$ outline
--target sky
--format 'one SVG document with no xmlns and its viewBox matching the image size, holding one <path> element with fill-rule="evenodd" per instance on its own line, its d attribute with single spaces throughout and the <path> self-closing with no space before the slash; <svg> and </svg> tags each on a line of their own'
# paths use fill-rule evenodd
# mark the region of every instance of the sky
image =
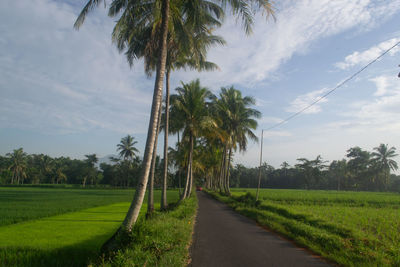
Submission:
<svg viewBox="0 0 400 267">
<path fill-rule="evenodd" d="M 108 18 L 103 5 L 91 13 L 79 31 L 73 29 L 73 24 L 86 0 L 1 0 L 0 8 L 0 154 L 4 155 L 21 146 L 28 153 L 43 153 L 54 157 L 65 156 L 82 159 L 85 154 L 95 153 L 100 157 L 116 153 L 116 146 L 126 134 L 133 135 L 138 142 L 138 149 L 143 153 L 148 125 L 154 80 L 145 76 L 142 61 L 137 61 L 131 69 L 123 54 L 119 53 L 110 38 L 115 19 Z M 284 0 L 275 2 L 275 20 L 257 14 L 252 35 L 246 36 L 240 24 L 230 13 L 226 15 L 223 26 L 215 32 L 226 40 L 228 45 L 210 48 L 207 59 L 219 65 L 220 70 L 211 72 L 177 71 L 171 74 L 171 88 L 199 77 L 201 84 L 217 94 L 221 87 L 233 86 L 256 99 L 256 107 L 262 114 L 256 134 L 261 136 L 261 129 L 267 129 L 299 111 L 352 75 L 400 40 L 400 0 Z M 321 101 L 290 121 L 264 133 L 263 160 L 275 167 L 286 161 L 293 166 L 298 158 L 314 159 L 319 155 L 330 161 L 344 158 L 348 149 L 355 146 L 371 151 L 381 143 L 400 149 L 400 79 L 396 76 L 400 71 L 400 47 L 396 47 L 353 79 Z M 235 154 L 234 162 L 253 167 L 259 165 L 260 143 L 249 143 L 247 152 Z M 161 134 L 158 153 L 162 154 Z"/>
</svg>

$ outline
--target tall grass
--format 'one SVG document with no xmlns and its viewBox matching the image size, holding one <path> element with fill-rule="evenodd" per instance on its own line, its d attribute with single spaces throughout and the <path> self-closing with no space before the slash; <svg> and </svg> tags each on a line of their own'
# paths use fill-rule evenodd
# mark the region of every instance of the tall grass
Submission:
<svg viewBox="0 0 400 267">
<path fill-rule="evenodd" d="M 400 244 L 400 195 L 388 193 L 354 192 L 320 191 L 290 190 L 269 190 L 265 189 L 260 191 L 260 200 L 255 202 L 255 190 L 234 190 L 232 197 L 229 197 L 213 194 L 219 199 L 227 203 L 243 215 L 253 218 L 259 223 L 294 240 L 301 245 L 307 247 L 326 258 L 345 266 L 400 266 L 400 254 L 399 250 Z"/>
</svg>

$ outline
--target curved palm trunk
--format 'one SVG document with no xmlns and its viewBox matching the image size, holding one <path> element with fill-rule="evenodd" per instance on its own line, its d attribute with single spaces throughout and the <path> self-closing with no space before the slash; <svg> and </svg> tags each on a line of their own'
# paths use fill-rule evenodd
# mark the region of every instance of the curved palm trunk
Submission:
<svg viewBox="0 0 400 267">
<path fill-rule="evenodd" d="M 169 100 L 170 96 L 169 87 L 170 69 L 168 68 L 166 72 L 166 89 L 165 110 L 165 117 L 164 138 L 164 159 L 163 180 L 162 190 L 161 201 L 161 210 L 163 210 L 167 209 L 167 187 L 168 165 L 168 142 L 169 120 Z"/>
<path fill-rule="evenodd" d="M 190 178 L 190 172 L 192 167 L 192 163 L 193 145 L 193 137 L 191 133 L 190 135 L 190 145 L 188 158 L 187 175 L 184 191 L 183 196 L 182 194 L 181 201 L 189 196 Z"/>
<path fill-rule="evenodd" d="M 161 119 L 161 103 L 163 102 L 160 102 L 160 108 L 158 114 L 158 121 L 156 135 L 154 145 L 152 160 L 152 164 L 151 166 L 149 183 L 148 196 L 148 210 L 147 208 L 146 218 L 150 218 L 153 213 L 154 209 L 154 177 L 155 173 L 156 157 L 158 138 L 159 131 Z"/>
<path fill-rule="evenodd" d="M 219 186 L 219 190 L 221 193 L 224 187 L 224 181 L 223 176 L 224 178 L 225 162 L 226 146 L 224 146 L 221 163 L 219 177 L 218 182 Z"/>
<path fill-rule="evenodd" d="M 165 71 L 167 51 L 167 43 L 169 8 L 169 0 L 162 0 L 162 27 L 160 39 L 160 48 L 156 71 L 156 78 L 153 96 L 151 113 L 145 149 L 142 165 L 142 169 L 135 194 L 130 206 L 127 214 L 123 222 L 122 227 L 125 231 L 131 232 L 132 226 L 137 220 L 143 201 L 148 180 L 153 152 L 158 121 L 157 115 L 160 107 L 160 103 L 162 99 L 162 94 L 163 82 Z"/>
<path fill-rule="evenodd" d="M 194 139 L 192 135 L 191 137 L 190 148 L 191 152 L 190 157 L 190 169 L 189 184 L 187 197 L 190 197 L 192 189 L 193 183 L 193 157 L 194 143 Z"/>
<path fill-rule="evenodd" d="M 230 167 L 231 163 L 230 165 L 231 160 L 232 148 L 230 148 L 229 151 L 228 161 L 227 166 L 228 164 L 227 168 L 226 179 L 226 193 L 229 195 L 231 195 L 230 188 L 230 183 L 229 179 L 230 173 Z"/>
<path fill-rule="evenodd" d="M 190 173 L 190 166 L 191 164 L 189 158 L 188 159 L 187 170 L 185 186 L 183 190 L 183 194 L 181 195 L 181 199 L 179 200 L 182 200 L 186 198 L 187 196 L 188 189 L 189 185 Z"/>
</svg>

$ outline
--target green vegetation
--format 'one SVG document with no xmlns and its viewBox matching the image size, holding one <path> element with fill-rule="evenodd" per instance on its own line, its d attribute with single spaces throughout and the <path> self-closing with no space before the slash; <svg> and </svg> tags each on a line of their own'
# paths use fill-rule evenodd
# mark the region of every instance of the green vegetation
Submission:
<svg viewBox="0 0 400 267">
<path fill-rule="evenodd" d="M 400 244 L 400 195 L 387 193 L 351 192 L 325 191 L 281 190 L 261 190 L 259 201 L 255 201 L 255 189 L 253 190 L 234 190 L 231 197 L 221 195 L 217 193 L 211 193 L 220 200 L 227 203 L 238 212 L 255 220 L 260 224 L 286 236 L 300 245 L 307 247 L 326 258 L 345 266 L 400 266 L 400 255 L 398 251 Z"/>
<path fill-rule="evenodd" d="M 1 204 L 0 249 L 0 266 L 84 266 L 90 261 L 96 260 L 101 246 L 118 228 L 124 218 L 133 194 L 133 190 L 68 189 L 34 188 L 0 188 Z M 168 191 L 168 197 L 173 201 L 177 201 L 179 197 L 177 191 Z M 160 191 L 155 191 L 156 199 L 160 199 Z M 144 217 L 142 213 L 146 210 L 144 206 L 139 217 Z M 156 208 L 161 207 L 157 201 Z"/>
<path fill-rule="evenodd" d="M 102 206 L 122 202 L 130 202 L 133 195 L 133 190 L 117 190 L 89 189 L 85 190 L 79 189 L 45 188 L 28 187 L 0 187 L 0 226 L 17 223 L 30 220 L 67 213 L 98 206 Z"/>
<path fill-rule="evenodd" d="M 188 250 L 191 240 L 194 223 L 194 218 L 197 207 L 197 202 L 196 195 L 192 194 L 190 198 L 186 199 L 180 203 L 180 205 L 169 211 L 165 212 L 155 212 L 150 220 L 145 220 L 142 216 L 134 226 L 129 237 L 129 244 L 122 249 L 118 250 L 113 258 L 97 264 L 101 266 L 186 266 L 188 259 Z"/>
<path fill-rule="evenodd" d="M 276 168 L 264 162 L 261 167 L 249 168 L 239 164 L 232 169 L 231 182 L 231 187 L 248 188 L 252 188 L 257 187 L 258 180 L 253 177 L 259 177 L 259 172 L 261 172 L 261 188 L 294 189 L 308 189 L 341 190 L 364 191 L 385 191 L 400 192 L 400 176 L 389 172 L 399 169 L 397 163 L 394 159 L 398 155 L 395 154 L 396 148 L 381 143 L 370 152 L 358 147 L 353 147 L 347 150 L 346 159 L 334 160 L 329 163 L 318 156 L 314 159 L 301 158 L 297 159 L 298 163 L 291 167 L 286 161 L 281 164 L 281 168 Z"/>
</svg>

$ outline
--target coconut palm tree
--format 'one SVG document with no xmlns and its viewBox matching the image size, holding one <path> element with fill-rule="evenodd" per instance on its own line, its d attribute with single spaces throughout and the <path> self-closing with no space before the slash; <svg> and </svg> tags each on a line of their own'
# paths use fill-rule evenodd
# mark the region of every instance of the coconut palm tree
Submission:
<svg viewBox="0 0 400 267">
<path fill-rule="evenodd" d="M 120 16 L 116 23 L 116 28 L 127 24 L 121 23 L 129 16 L 133 19 L 134 24 L 138 30 L 136 35 L 131 38 L 132 42 L 139 43 L 143 41 L 140 34 L 147 24 L 154 26 L 158 23 L 159 27 L 152 27 L 156 41 L 158 45 L 156 74 L 150 119 L 142 166 L 142 170 L 135 195 L 122 226 L 125 230 L 130 232 L 133 225 L 137 220 L 144 196 L 151 166 L 151 162 L 153 155 L 157 124 L 158 124 L 158 113 L 162 96 L 163 81 L 165 72 L 167 53 L 167 37 L 170 30 L 169 26 L 170 12 L 170 2 L 175 2 L 172 0 L 144 1 L 134 0 L 112 0 L 108 14 L 113 17 Z M 251 33 L 251 29 L 254 22 L 253 19 L 255 11 L 262 10 L 268 15 L 273 13 L 271 3 L 267 0 L 227 0 L 215 1 L 224 7 L 229 6 L 232 13 L 240 17 L 246 33 Z M 83 23 L 87 14 L 96 6 L 105 1 L 97 0 L 89 0 L 78 17 L 75 23 L 75 28 L 79 28 Z M 157 17 L 159 20 L 155 22 L 151 20 L 154 11 L 161 15 Z M 178 18 L 185 18 L 183 11 Z M 196 3 L 197 1 L 189 1 Z M 194 20 L 198 17 L 193 17 Z"/>
<path fill-rule="evenodd" d="M 18 184 L 23 182 L 23 181 L 26 177 L 26 172 L 27 164 L 26 159 L 27 155 L 23 150 L 23 148 L 18 148 L 20 149 L 15 149 L 14 148 L 13 153 L 7 153 L 7 155 L 10 159 L 11 163 L 8 169 L 12 172 L 11 184 L 14 184 L 14 182 Z"/>
<path fill-rule="evenodd" d="M 257 110 L 250 107 L 250 106 L 255 104 L 254 98 L 248 96 L 243 97 L 240 91 L 236 89 L 233 86 L 229 88 L 221 88 L 220 98 L 214 100 L 214 103 L 217 116 L 219 116 L 222 123 L 221 126 L 226 132 L 228 137 L 224 143 L 224 148 L 221 174 L 225 192 L 230 194 L 229 183 L 229 176 L 232 154 L 232 150 L 245 151 L 247 148 L 248 138 L 257 141 L 257 137 L 253 132 L 257 127 L 257 122 L 255 119 L 260 117 L 261 113 Z"/>
<path fill-rule="evenodd" d="M 212 27 L 219 27 L 222 23 L 218 20 L 223 12 L 222 8 L 214 3 L 207 1 L 197 1 L 197 7 L 193 6 L 194 1 L 171 1 L 172 18 L 167 40 L 166 82 L 164 129 L 166 129 L 164 136 L 164 161 L 163 182 L 161 198 L 161 209 L 165 210 L 167 206 L 166 192 L 167 184 L 168 156 L 168 136 L 170 81 L 170 75 L 173 70 L 187 67 L 199 70 L 212 70 L 218 67 L 214 64 L 205 60 L 207 49 L 211 45 L 216 43 L 221 44 L 225 43 L 221 37 L 212 35 Z M 150 76 L 156 69 L 158 58 L 158 45 L 155 39 L 159 38 L 155 34 L 154 26 L 150 27 L 151 25 L 141 30 L 141 42 L 132 42 L 131 37 L 137 35 L 138 28 L 129 26 L 133 24 L 132 16 L 126 16 L 124 20 L 113 32 L 113 39 L 121 51 L 125 50 L 125 46 L 129 47 L 125 53 L 130 63 L 133 64 L 133 60 L 139 55 L 143 55 L 145 64 L 146 75 Z M 185 21 L 180 18 L 181 14 L 176 12 L 176 4 L 179 4 L 181 10 L 185 10 Z M 152 169 L 150 172 L 150 180 L 154 172 Z M 213 10 L 212 15 L 208 14 L 208 10 Z M 152 19 L 157 22 L 157 16 Z M 149 193 L 149 200 L 153 198 Z M 192 19 L 194 15 L 198 19 Z M 194 9 L 197 13 L 193 14 Z"/>
<path fill-rule="evenodd" d="M 182 142 L 186 142 L 188 149 L 188 161 L 187 166 L 185 187 L 181 198 L 182 200 L 189 196 L 191 192 L 191 186 L 193 182 L 192 174 L 193 172 L 193 151 L 196 138 L 200 136 L 211 127 L 216 127 L 214 120 L 209 116 L 207 99 L 212 97 L 211 92 L 206 88 L 201 86 L 198 79 L 187 84 L 182 83 L 182 87 L 176 87 L 177 95 L 172 97 L 174 101 L 171 104 L 175 112 L 179 113 L 178 118 L 182 118 L 184 123 Z"/>
<path fill-rule="evenodd" d="M 67 177 L 64 172 L 65 167 L 63 163 L 63 159 L 61 158 L 57 159 L 56 159 L 55 163 L 54 178 L 57 184 L 61 182 L 65 182 L 67 181 Z"/>
<path fill-rule="evenodd" d="M 39 158 L 40 173 L 44 176 L 44 180 L 46 183 L 50 181 L 53 183 L 54 183 L 54 179 L 52 176 L 53 171 L 54 167 L 54 160 L 50 157 L 47 155 L 41 155 Z"/>
<path fill-rule="evenodd" d="M 166 192 L 167 188 L 168 164 L 168 142 L 169 120 L 170 90 L 170 74 L 172 70 L 188 66 L 191 68 L 199 70 L 213 70 L 219 67 L 211 62 L 205 61 L 205 47 L 206 47 L 214 43 L 225 44 L 222 38 L 215 36 L 210 36 L 206 34 L 198 34 L 192 38 L 193 42 L 193 49 L 186 51 L 178 48 L 181 42 L 177 40 L 172 44 L 168 48 L 166 79 L 165 113 L 164 130 L 164 158 L 163 181 L 161 200 L 161 209 L 165 210 L 167 207 L 167 196 Z"/>
<path fill-rule="evenodd" d="M 137 143 L 137 141 L 134 141 L 134 137 L 128 135 L 125 137 L 121 138 L 121 140 L 119 144 L 117 144 L 117 151 L 119 151 L 119 156 L 125 160 L 133 160 L 133 159 L 139 151 L 135 146 Z"/>
<path fill-rule="evenodd" d="M 374 149 L 375 151 L 371 153 L 373 157 L 373 159 L 377 164 L 378 167 L 383 174 L 384 180 L 385 189 L 387 190 L 387 188 L 389 181 L 390 174 L 390 170 L 394 170 L 393 171 L 398 169 L 398 165 L 396 161 L 392 159 L 397 156 L 396 152 L 396 148 L 394 147 L 388 148 L 388 144 L 380 144 L 379 147 L 375 147 Z"/>
<path fill-rule="evenodd" d="M 89 155 L 85 155 L 86 159 L 85 161 L 87 165 L 87 169 L 86 174 L 83 178 L 82 184 L 84 188 L 86 185 L 86 183 L 88 178 L 91 179 L 93 185 L 93 181 L 97 173 L 95 166 L 95 165 L 98 161 L 98 156 L 97 158 L 96 154 L 87 154 Z"/>
</svg>

